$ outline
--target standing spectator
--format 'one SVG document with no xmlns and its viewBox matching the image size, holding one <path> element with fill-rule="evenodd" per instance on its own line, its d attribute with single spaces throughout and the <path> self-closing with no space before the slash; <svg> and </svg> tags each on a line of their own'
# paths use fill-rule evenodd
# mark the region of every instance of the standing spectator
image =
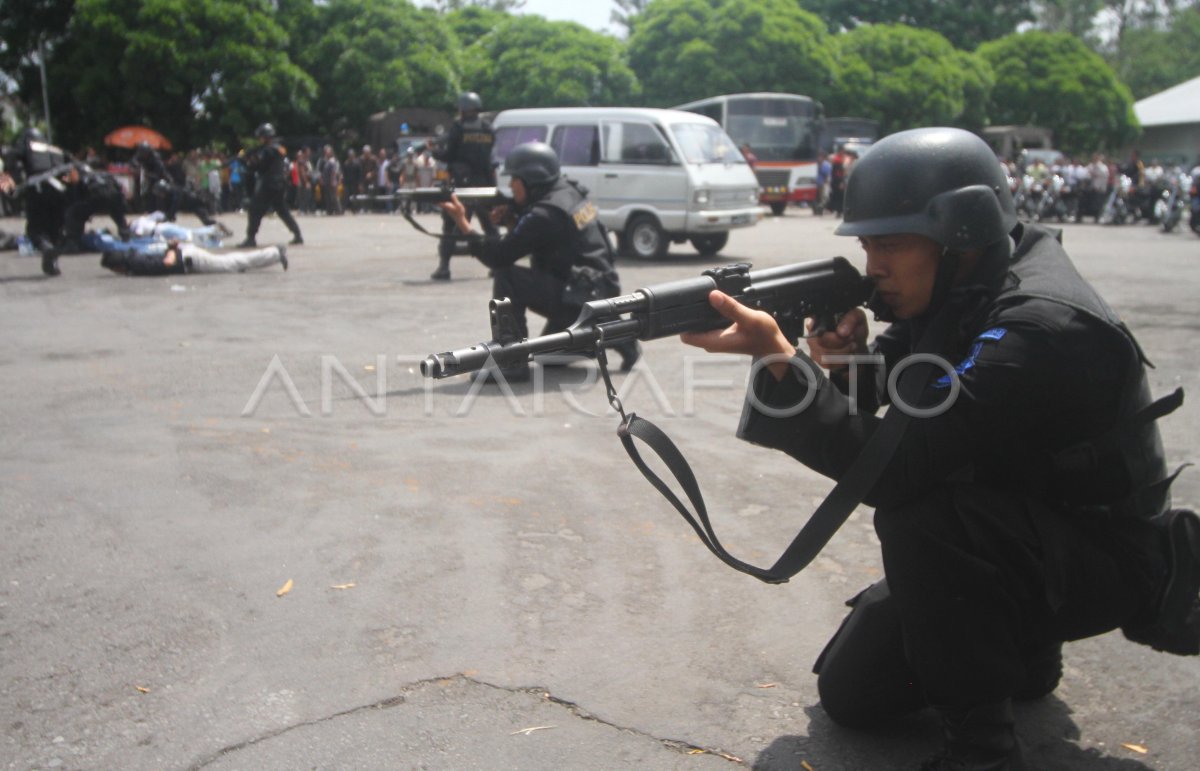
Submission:
<svg viewBox="0 0 1200 771">
<path fill-rule="evenodd" d="M 315 207 L 314 200 L 315 196 L 314 185 L 315 173 L 310 158 L 310 149 L 302 148 L 297 154 L 294 164 L 294 176 L 297 186 L 297 208 L 301 214 L 314 214 Z"/>
<path fill-rule="evenodd" d="M 404 189 L 415 189 L 418 185 L 418 170 L 417 157 L 413 148 L 409 147 L 404 154 L 400 169 L 399 186 Z M 412 215 L 412 198 L 406 198 L 400 205 L 404 207 L 405 213 Z"/>
<path fill-rule="evenodd" d="M 754 154 L 748 142 L 742 144 L 740 148 L 741 153 L 749 166 L 753 169 L 757 165 L 758 161 L 756 154 Z"/>
<path fill-rule="evenodd" d="M 436 163 L 433 159 L 429 147 L 426 145 L 422 150 L 418 158 L 417 164 L 418 182 L 418 187 L 431 187 L 434 183 L 436 168 Z M 420 213 L 429 213 L 435 211 L 433 204 L 421 203 Z"/>
<path fill-rule="evenodd" d="M 228 161 L 230 198 L 227 206 L 230 211 L 241 211 L 244 199 L 246 170 L 244 149 L 240 149 L 237 154 Z"/>
<path fill-rule="evenodd" d="M 1104 155 L 1100 153 L 1093 154 L 1092 162 L 1088 167 L 1088 172 L 1091 182 L 1088 200 L 1088 211 L 1098 223 L 1109 189 L 1110 171 Z"/>
<path fill-rule="evenodd" d="M 361 194 L 362 170 L 362 164 L 352 148 L 347 151 L 347 157 L 342 165 L 343 185 L 343 197 L 342 204 L 344 212 L 347 208 L 354 213 L 358 211 L 353 197 Z"/>
<path fill-rule="evenodd" d="M 818 154 L 816 181 L 816 196 L 813 203 L 813 211 L 815 216 L 822 216 L 828 201 L 829 192 L 828 188 L 831 172 L 831 163 L 826 153 Z"/>
<path fill-rule="evenodd" d="M 830 161 L 828 209 L 837 216 L 842 216 L 846 179 L 848 172 L 848 162 L 849 158 L 844 145 L 841 145 Z"/>
<path fill-rule="evenodd" d="M 375 181 L 375 194 L 381 196 L 390 195 L 392 191 L 389 188 L 389 167 L 391 163 L 386 149 L 381 148 L 378 153 L 378 164 Z M 391 205 L 388 201 L 386 208 L 390 211 Z"/>
<path fill-rule="evenodd" d="M 390 158 L 387 169 L 387 185 L 389 194 L 393 195 L 400 189 L 403 172 L 404 163 L 404 159 L 399 152 L 393 151 Z M 388 208 L 389 213 L 395 213 L 398 207 L 397 200 L 393 198 Z"/>
<path fill-rule="evenodd" d="M 364 145 L 362 152 L 362 191 L 364 195 L 373 196 L 375 193 L 375 188 L 377 183 L 379 162 L 378 158 L 374 153 L 370 145 Z M 368 211 L 373 209 L 372 203 L 368 203 Z"/>
<path fill-rule="evenodd" d="M 335 155 L 331 145 L 325 144 L 323 151 L 323 157 L 319 162 L 318 166 L 321 188 L 322 204 L 327 215 L 338 215 L 342 214 L 339 189 L 342 179 L 341 165 Z"/>
</svg>

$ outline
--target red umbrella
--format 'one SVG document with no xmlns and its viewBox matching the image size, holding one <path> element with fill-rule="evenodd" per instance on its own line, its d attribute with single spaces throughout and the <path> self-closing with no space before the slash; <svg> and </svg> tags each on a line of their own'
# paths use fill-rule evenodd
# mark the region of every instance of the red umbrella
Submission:
<svg viewBox="0 0 1200 771">
<path fill-rule="evenodd" d="M 109 146 L 134 149 L 140 142 L 146 141 L 154 149 L 170 150 L 173 146 L 163 135 L 147 127 L 136 125 L 120 127 L 108 134 L 104 139 L 105 144 Z"/>
</svg>

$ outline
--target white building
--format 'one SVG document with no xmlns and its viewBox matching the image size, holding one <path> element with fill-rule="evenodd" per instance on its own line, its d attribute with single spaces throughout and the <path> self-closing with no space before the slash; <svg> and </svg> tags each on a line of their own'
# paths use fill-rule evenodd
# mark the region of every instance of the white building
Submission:
<svg viewBox="0 0 1200 771">
<path fill-rule="evenodd" d="M 1200 163 L 1200 76 L 1136 102 L 1133 108 L 1144 132 L 1135 145 L 1144 160 L 1158 158 L 1167 163 L 1184 165 L 1189 168 Z"/>
</svg>

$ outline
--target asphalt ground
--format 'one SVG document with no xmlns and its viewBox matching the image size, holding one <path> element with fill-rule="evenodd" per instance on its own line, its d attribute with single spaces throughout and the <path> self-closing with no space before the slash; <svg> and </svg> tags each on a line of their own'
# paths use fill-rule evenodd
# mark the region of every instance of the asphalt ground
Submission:
<svg viewBox="0 0 1200 771">
<path fill-rule="evenodd" d="M 766 586 L 717 562 L 627 460 L 593 366 L 575 365 L 505 391 L 464 378 L 424 382 L 415 363 L 425 355 L 488 339 L 488 271 L 470 258 L 455 258 L 451 283 L 430 282 L 435 244 L 395 216 L 300 217 L 307 244 L 289 250 L 291 270 L 131 279 L 104 272 L 96 255 L 63 257 L 61 278 L 44 279 L 35 258 L 0 256 L 0 768 L 143 769 L 894 769 L 913 765 L 939 746 L 938 724 L 925 712 L 874 734 L 839 729 L 821 711 L 810 667 L 845 612 L 843 601 L 882 575 L 869 510 L 856 513 L 811 567 L 784 586 Z M 615 378 L 626 406 L 664 426 L 695 466 L 722 539 L 733 553 L 758 564 L 771 563 L 832 484 L 782 455 L 734 440 L 748 362 L 704 355 L 671 339 L 649 342 L 635 372 Z M 1034 769 L 1195 769 L 1200 752 L 1200 661 L 1156 653 L 1126 641 L 1117 633 L 1066 645 L 1064 679 L 1055 695 L 1017 711 Z M 1191 399 L 1162 426 L 1172 465 L 1200 458 L 1197 352 L 1200 237 L 1135 225 L 1113 228 L 1066 225 L 1066 242 L 1083 272 L 1126 318 L 1156 366 L 1150 377 L 1157 394 L 1184 385 Z M 831 235 L 836 221 L 796 210 L 734 235 L 722 256 L 704 260 L 683 244 L 662 261 L 619 264 L 627 291 L 740 259 L 762 267 L 843 254 L 862 264 L 856 243 Z M 1186 470 L 1175 486 L 1177 501 L 1200 505 L 1200 471 Z M 266 220 L 259 243 L 288 237 L 278 220 Z M 240 237 L 244 215 L 225 215 Z"/>
</svg>

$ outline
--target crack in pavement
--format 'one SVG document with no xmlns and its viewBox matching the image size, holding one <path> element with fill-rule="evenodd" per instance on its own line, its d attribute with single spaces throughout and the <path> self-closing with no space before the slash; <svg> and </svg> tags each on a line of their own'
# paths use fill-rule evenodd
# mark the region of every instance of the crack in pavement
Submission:
<svg viewBox="0 0 1200 771">
<path fill-rule="evenodd" d="M 679 740 L 657 737 L 640 730 L 618 725 L 603 719 L 588 711 L 576 703 L 554 696 L 548 689 L 539 686 L 527 687 L 505 687 L 459 673 L 451 676 L 433 677 L 412 682 L 401 687 L 400 694 L 369 704 L 350 708 L 319 718 L 303 721 L 273 730 L 256 737 L 222 748 L 187 767 L 187 771 L 198 771 L 223 758 L 239 751 L 278 737 L 296 729 L 321 724 L 369 710 L 387 709 L 406 703 L 407 699 L 404 694 L 433 684 L 461 681 L 514 694 L 535 695 L 562 708 L 578 719 L 597 723 L 613 729 L 649 739 L 669 749 L 682 754 L 710 754 L 744 767 L 748 767 L 747 763 L 740 758 L 717 748 L 705 747 Z"/>
</svg>

